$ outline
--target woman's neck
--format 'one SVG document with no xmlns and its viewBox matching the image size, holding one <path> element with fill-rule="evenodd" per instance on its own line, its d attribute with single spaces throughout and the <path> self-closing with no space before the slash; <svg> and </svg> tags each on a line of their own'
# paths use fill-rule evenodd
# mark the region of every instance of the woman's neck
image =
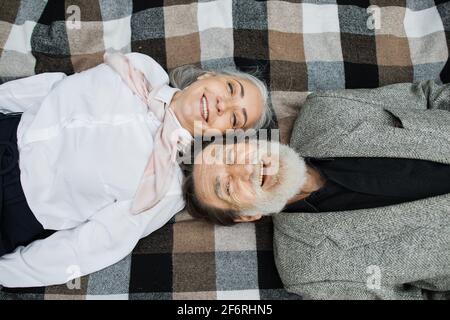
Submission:
<svg viewBox="0 0 450 320">
<path fill-rule="evenodd" d="M 296 195 L 289 200 L 288 199 L 287 205 L 303 199 L 307 197 L 312 193 L 320 189 L 324 186 L 326 181 L 324 177 L 315 169 L 307 165 L 306 170 L 306 180 Z"/>
<path fill-rule="evenodd" d="M 173 96 L 169 104 L 168 108 L 171 109 L 176 118 L 181 126 L 188 131 L 193 137 L 194 133 L 194 128 L 193 126 L 189 126 L 182 114 L 180 104 L 180 100 L 181 92 L 183 91 L 176 91 Z"/>
</svg>

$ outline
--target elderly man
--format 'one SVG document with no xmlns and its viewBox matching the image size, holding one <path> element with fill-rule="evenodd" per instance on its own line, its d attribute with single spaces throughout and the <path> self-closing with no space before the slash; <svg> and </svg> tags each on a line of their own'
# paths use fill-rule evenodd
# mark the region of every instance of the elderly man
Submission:
<svg viewBox="0 0 450 320">
<path fill-rule="evenodd" d="M 300 111 L 292 133 L 290 147 L 263 142 L 253 143 L 211 144 L 195 157 L 192 173 L 185 178 L 184 191 L 188 210 L 192 215 L 223 224 L 257 220 L 263 215 L 274 214 L 274 244 L 275 260 L 282 280 L 287 290 L 307 297 L 321 299 L 424 299 L 422 288 L 438 292 L 450 290 L 450 85 L 439 86 L 431 81 L 417 84 L 399 84 L 371 90 L 346 90 L 311 94 Z"/>
</svg>

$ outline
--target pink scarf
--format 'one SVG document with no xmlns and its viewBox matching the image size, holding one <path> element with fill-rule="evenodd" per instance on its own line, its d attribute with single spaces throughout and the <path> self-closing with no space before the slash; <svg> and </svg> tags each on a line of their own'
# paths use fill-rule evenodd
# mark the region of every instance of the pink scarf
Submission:
<svg viewBox="0 0 450 320">
<path fill-rule="evenodd" d="M 189 132 L 181 126 L 172 110 L 165 103 L 165 110 L 161 110 L 160 104 L 152 102 L 154 96 L 162 87 L 152 88 L 145 77 L 143 73 L 136 69 L 125 55 L 118 53 L 109 54 L 105 52 L 104 59 L 105 63 L 111 67 L 120 75 L 122 79 L 129 87 L 148 107 L 162 123 L 158 130 L 154 139 L 154 147 L 145 169 L 133 202 L 131 210 L 134 215 L 150 209 L 158 203 L 167 192 L 172 182 L 174 170 L 177 164 L 176 157 L 178 151 L 183 151 L 189 145 L 193 138 Z"/>
</svg>

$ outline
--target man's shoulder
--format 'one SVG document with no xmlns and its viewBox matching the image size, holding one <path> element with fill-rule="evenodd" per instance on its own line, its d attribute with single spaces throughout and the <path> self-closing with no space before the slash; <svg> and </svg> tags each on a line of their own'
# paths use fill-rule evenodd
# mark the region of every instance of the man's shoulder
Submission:
<svg viewBox="0 0 450 320">
<path fill-rule="evenodd" d="M 347 121 L 347 119 L 343 116 L 346 112 L 344 107 L 331 104 L 326 97 L 322 97 L 319 93 L 312 93 L 307 98 L 299 111 L 293 126 L 290 143 L 291 147 L 296 148 L 306 143 L 310 143 L 327 137 L 336 133 L 332 130 L 342 126 L 343 121 Z"/>
</svg>

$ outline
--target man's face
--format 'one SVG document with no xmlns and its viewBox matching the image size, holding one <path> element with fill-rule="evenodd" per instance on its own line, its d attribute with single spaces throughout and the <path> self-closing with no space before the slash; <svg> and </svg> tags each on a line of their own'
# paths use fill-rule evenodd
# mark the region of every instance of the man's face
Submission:
<svg viewBox="0 0 450 320">
<path fill-rule="evenodd" d="M 255 216 L 259 214 L 265 215 L 281 211 L 287 201 L 297 193 L 304 182 L 306 169 L 303 160 L 289 147 L 272 142 L 252 140 L 248 143 L 242 142 L 234 144 L 211 144 L 195 157 L 193 176 L 196 192 L 199 200 L 211 206 L 223 209 L 232 209 L 241 212 L 243 216 Z"/>
</svg>

